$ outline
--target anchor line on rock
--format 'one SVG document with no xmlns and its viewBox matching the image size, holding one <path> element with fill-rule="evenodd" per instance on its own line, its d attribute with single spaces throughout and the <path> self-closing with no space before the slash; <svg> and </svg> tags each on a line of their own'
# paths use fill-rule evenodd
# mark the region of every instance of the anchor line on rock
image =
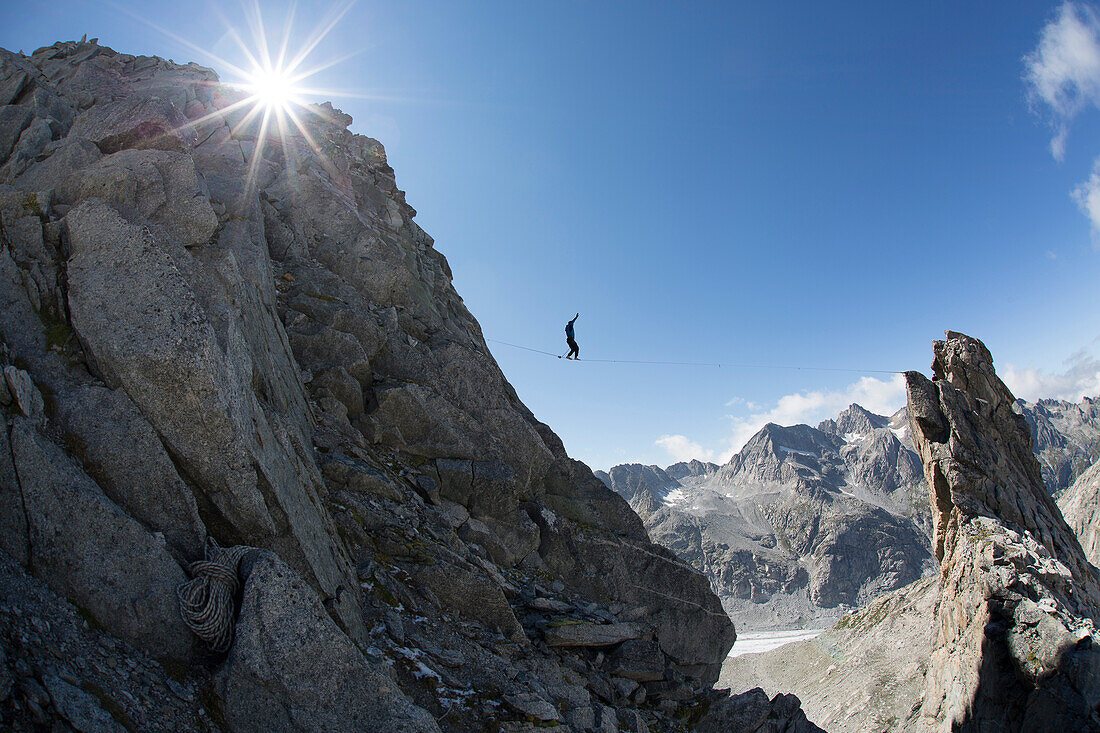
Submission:
<svg viewBox="0 0 1100 733">
<path fill-rule="evenodd" d="M 775 369 L 805 371 L 821 371 L 855 373 L 902 374 L 905 370 L 862 369 L 800 365 L 756 364 L 752 363 L 671 361 L 626 359 L 589 358 L 576 361 L 593 363 L 633 364 L 652 365 L 685 366 L 742 369 Z M 549 356 L 561 359 L 562 355 L 547 351 L 491 338 L 484 338 L 488 342 L 499 344 L 513 348 Z"/>
</svg>

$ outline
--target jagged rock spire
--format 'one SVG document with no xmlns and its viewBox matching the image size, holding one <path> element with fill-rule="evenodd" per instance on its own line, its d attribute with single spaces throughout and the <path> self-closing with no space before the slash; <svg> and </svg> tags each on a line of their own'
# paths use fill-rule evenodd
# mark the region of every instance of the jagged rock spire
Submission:
<svg viewBox="0 0 1100 733">
<path fill-rule="evenodd" d="M 937 608 L 935 638 L 921 711 L 922 722 L 936 729 L 989 730 L 1099 730 L 1100 720 L 1093 711 L 1100 700 L 1100 650 L 1092 640 L 1100 588 L 1078 542 L 1045 489 L 1025 419 L 1014 409 L 1015 399 L 994 371 L 992 355 L 980 340 L 948 330 L 946 340 L 934 342 L 933 382 L 917 372 L 906 373 L 911 428 L 929 487 L 934 527 L 934 550 L 941 563 L 942 596 Z"/>
</svg>

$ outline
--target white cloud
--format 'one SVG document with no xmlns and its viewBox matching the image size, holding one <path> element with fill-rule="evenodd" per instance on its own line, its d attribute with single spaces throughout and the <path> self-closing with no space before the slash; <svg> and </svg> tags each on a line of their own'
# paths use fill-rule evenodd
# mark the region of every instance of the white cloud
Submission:
<svg viewBox="0 0 1100 733">
<path fill-rule="evenodd" d="M 663 435 L 655 441 L 656 445 L 664 449 L 677 461 L 688 461 L 697 458 L 703 461 L 709 461 L 714 458 L 715 452 L 704 448 L 699 444 L 689 440 L 685 435 Z"/>
<path fill-rule="evenodd" d="M 736 396 L 726 404 L 730 407 L 742 406 L 752 412 L 746 416 L 730 415 L 733 431 L 720 449 L 709 449 L 683 435 L 663 435 L 654 442 L 678 461 L 696 459 L 725 463 L 735 454 L 768 422 L 786 426 L 802 423 L 814 425 L 825 419 L 834 417 L 854 402 L 875 414 L 890 415 L 906 404 L 904 375 L 896 374 L 885 380 L 865 376 L 841 389 L 829 391 L 807 391 L 781 396 L 770 409 Z M 1100 360 L 1090 352 L 1100 341 L 1099 335 L 1090 345 L 1069 357 L 1062 372 L 1050 373 L 1034 368 L 1019 369 L 1010 364 L 996 367 L 998 374 L 1015 396 L 1034 402 L 1042 398 L 1053 398 L 1077 402 L 1084 396 L 1095 397 L 1100 395 Z"/>
<path fill-rule="evenodd" d="M 779 398 L 773 407 L 767 409 L 762 405 L 739 398 L 730 401 L 727 406 L 743 405 L 752 412 L 747 416 L 730 415 L 733 431 L 721 450 L 707 449 L 683 435 L 663 435 L 655 442 L 679 461 L 696 458 L 726 463 L 757 432 L 769 422 L 786 426 L 802 423 L 814 425 L 824 419 L 833 417 L 854 402 L 877 414 L 890 415 L 905 404 L 905 389 L 903 375 L 895 374 L 888 381 L 865 376 L 841 390 L 829 391 L 811 391 L 789 394 Z"/>
<path fill-rule="evenodd" d="M 888 381 L 870 377 L 862 377 L 842 390 L 826 391 L 812 391 L 785 395 L 778 400 L 773 408 L 755 412 L 748 416 L 730 416 L 733 422 L 733 434 L 729 440 L 728 448 L 720 457 L 724 463 L 743 447 L 746 442 L 768 422 L 786 426 L 802 423 L 814 425 L 824 419 L 833 417 L 854 402 L 873 413 L 887 415 L 894 413 L 905 403 L 905 387 L 903 375 L 894 373 Z"/>
<path fill-rule="evenodd" d="M 1094 247 L 1100 248 L 1100 157 L 1095 161 L 1093 170 L 1088 180 L 1082 183 L 1072 191 L 1072 196 L 1082 211 L 1089 219 L 1092 226 L 1093 242 Z"/>
<path fill-rule="evenodd" d="M 1084 350 L 1080 350 L 1066 361 L 1067 369 L 1060 373 L 1047 373 L 1035 368 L 1018 369 L 1010 364 L 998 369 L 999 375 L 1016 397 L 1032 401 L 1044 398 L 1053 398 L 1077 402 L 1084 396 L 1094 397 L 1100 394 L 1100 361 Z"/>
<path fill-rule="evenodd" d="M 1058 161 L 1063 159 L 1070 125 L 1078 113 L 1090 106 L 1100 107 L 1100 19 L 1090 7 L 1066 1 L 1058 11 L 1058 16 L 1043 28 L 1038 47 L 1024 58 L 1025 76 L 1031 101 L 1046 106 L 1051 114 L 1054 134 L 1050 145 L 1052 154 Z"/>
</svg>

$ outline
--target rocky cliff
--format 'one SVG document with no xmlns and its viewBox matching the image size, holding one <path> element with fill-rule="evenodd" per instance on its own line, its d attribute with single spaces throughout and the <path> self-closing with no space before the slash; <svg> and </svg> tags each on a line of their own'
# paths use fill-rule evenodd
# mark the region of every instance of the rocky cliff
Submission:
<svg viewBox="0 0 1100 733">
<path fill-rule="evenodd" d="M 1038 462 L 1032 452 L 1031 432 L 1012 395 L 994 373 L 992 356 L 981 341 L 949 331 L 946 340 L 934 343 L 933 382 L 917 372 L 907 372 L 908 405 L 914 441 L 922 459 L 933 513 L 933 547 L 941 565 L 942 592 L 935 613 L 934 641 L 919 714 L 921 722 L 931 727 L 973 730 L 1099 730 L 1096 708 L 1100 700 L 1100 648 L 1093 639 L 1095 618 L 1100 605 L 1100 585 L 1077 540 L 1046 489 Z"/>
<path fill-rule="evenodd" d="M 748 629 L 818 627 L 831 624 L 846 612 L 881 594 L 905 586 L 934 569 L 926 528 L 930 526 L 919 460 L 910 443 L 904 411 L 888 419 L 855 405 L 815 427 L 767 425 L 722 467 L 696 462 L 671 466 L 666 471 L 654 466 L 624 465 L 596 475 L 631 503 L 645 523 L 651 538 L 706 574 L 737 624 Z"/>
<path fill-rule="evenodd" d="M 916 372 L 906 373 L 912 434 L 921 456 L 933 516 L 936 555 L 941 564 L 938 574 L 873 601 L 817 638 L 758 655 L 729 659 L 721 681 L 737 690 L 758 686 L 795 693 L 805 700 L 809 716 L 831 730 L 934 731 L 1100 731 L 1100 652 L 1094 639 L 1098 601 L 1096 572 L 1051 499 L 1027 404 L 1015 400 L 994 372 L 992 357 L 981 341 L 949 331 L 946 340 L 934 343 L 933 381 Z M 1096 492 L 1094 466 L 1061 501 L 1068 518 L 1088 544 L 1096 538 L 1092 518 Z"/>
<path fill-rule="evenodd" d="M 92 42 L 59 43 L 28 56 L 0 51 L 0 355 L 4 377 L 0 393 L 0 525 L 2 532 L 0 696 L 4 724 L 48 726 L 63 718 L 78 729 L 418 730 L 567 726 L 574 730 L 675 728 L 701 716 L 714 699 L 709 690 L 734 639 L 733 627 L 704 576 L 649 540 L 638 516 L 583 465 L 568 458 L 559 439 L 524 407 L 492 358 L 476 322 L 454 290 L 446 260 L 416 223 L 378 141 L 349 132 L 350 118 L 326 105 L 305 109 L 306 122 L 264 142 L 262 116 L 208 68 L 113 52 Z M 227 623 L 233 644 L 221 654 L 192 634 L 177 609 L 177 590 L 192 574 L 203 583 L 215 613 L 192 625 Z M 784 698 L 768 708 L 756 727 L 797 717 L 797 701 Z M 714 708 L 728 717 L 738 704 L 729 700 Z"/>
</svg>

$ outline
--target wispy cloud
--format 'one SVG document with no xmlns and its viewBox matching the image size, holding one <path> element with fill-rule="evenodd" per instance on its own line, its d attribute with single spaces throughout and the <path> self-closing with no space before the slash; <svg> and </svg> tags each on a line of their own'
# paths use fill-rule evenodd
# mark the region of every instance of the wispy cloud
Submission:
<svg viewBox="0 0 1100 733">
<path fill-rule="evenodd" d="M 1038 47 L 1025 57 L 1025 79 L 1032 105 L 1045 107 L 1050 114 L 1054 135 L 1050 144 L 1051 153 L 1059 161 L 1063 159 L 1070 126 L 1077 115 L 1089 106 L 1100 107 L 1100 19 L 1090 6 L 1066 1 L 1061 7 L 1056 17 L 1043 28 Z"/>
<path fill-rule="evenodd" d="M 1092 239 L 1094 248 L 1100 248 L 1100 157 L 1094 163 L 1093 170 L 1088 180 L 1082 183 L 1073 190 L 1072 195 L 1082 212 L 1089 218 L 1092 228 Z"/>
<path fill-rule="evenodd" d="M 998 369 L 999 375 L 1016 397 L 1032 401 L 1042 398 L 1054 398 L 1077 402 L 1084 396 L 1094 397 L 1100 394 L 1100 360 L 1085 350 L 1080 350 L 1067 359 L 1065 370 L 1059 373 L 1049 373 L 1035 368 L 1019 369 L 1010 364 Z"/>
<path fill-rule="evenodd" d="M 696 458 L 703 461 L 711 461 L 715 456 L 715 451 L 703 448 L 699 443 L 694 442 L 682 435 L 663 435 L 655 441 L 656 445 L 664 449 L 677 461 L 689 461 Z"/>
<path fill-rule="evenodd" d="M 768 422 L 788 426 L 801 423 L 815 425 L 824 419 L 834 417 L 854 402 L 875 414 L 890 415 L 906 404 L 904 375 L 896 374 L 885 380 L 863 377 L 841 389 L 829 391 L 804 391 L 781 396 L 769 409 L 736 396 L 727 403 L 727 407 L 751 411 L 748 415 L 729 415 L 732 425 L 732 434 L 716 448 L 708 448 L 684 435 L 663 435 L 654 442 L 677 461 L 696 459 L 725 463 L 735 454 Z M 1018 368 L 1010 364 L 998 365 L 997 372 L 1016 397 L 1035 402 L 1042 398 L 1053 398 L 1077 402 L 1084 396 L 1095 397 L 1100 395 L 1100 360 L 1094 353 L 1100 344 L 1099 335 L 1089 345 L 1073 354 L 1064 363 L 1065 369 L 1060 372 L 1050 372 L 1034 368 Z"/>
</svg>

